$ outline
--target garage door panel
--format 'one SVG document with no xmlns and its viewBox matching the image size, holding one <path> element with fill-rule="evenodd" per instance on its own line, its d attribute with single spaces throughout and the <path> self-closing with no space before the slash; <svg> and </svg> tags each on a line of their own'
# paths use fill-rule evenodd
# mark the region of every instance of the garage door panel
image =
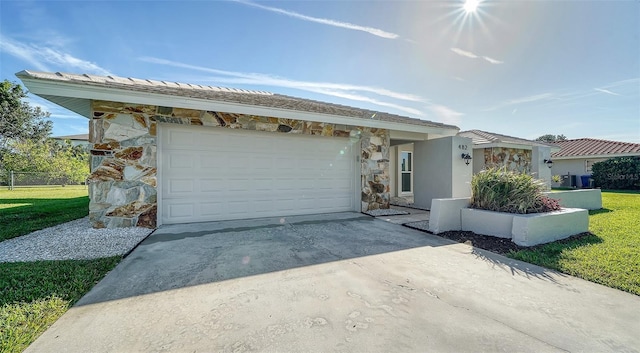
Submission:
<svg viewBox="0 0 640 353">
<path fill-rule="evenodd" d="M 162 220 L 164 224 L 317 213 L 328 212 L 349 211 L 354 209 L 355 165 L 354 153 L 347 139 L 299 135 L 290 135 L 216 128 L 204 128 L 162 125 L 161 130 L 161 163 L 160 174 L 162 213 Z"/>
<path fill-rule="evenodd" d="M 168 217 L 175 219 L 179 219 L 182 218 L 186 219 L 190 218 L 194 211 L 194 205 L 191 203 L 173 203 L 166 206 L 166 212 L 168 213 Z"/>
<path fill-rule="evenodd" d="M 200 185 L 199 191 L 205 193 L 219 193 L 224 191 L 224 188 L 223 179 L 217 178 L 201 178 L 199 179 Z"/>
<path fill-rule="evenodd" d="M 191 193 L 194 191 L 194 181 L 191 179 L 173 179 L 169 181 L 167 192 L 170 194 Z"/>
<path fill-rule="evenodd" d="M 176 153 L 168 156 L 168 163 L 167 167 L 173 169 L 190 169 L 194 167 L 194 163 L 193 158 L 191 155 L 183 153 Z"/>
</svg>

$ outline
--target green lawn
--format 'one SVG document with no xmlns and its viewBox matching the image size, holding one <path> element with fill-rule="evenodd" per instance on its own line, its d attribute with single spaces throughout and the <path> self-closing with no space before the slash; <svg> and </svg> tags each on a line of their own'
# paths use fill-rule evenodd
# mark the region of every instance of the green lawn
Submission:
<svg viewBox="0 0 640 353">
<path fill-rule="evenodd" d="M 94 260 L 21 262 L 23 263 L 0 263 L 0 335 L 0 353 L 16 353 L 21 352 L 52 324 L 112 269 L 118 264 L 122 257 L 110 257 Z"/>
<path fill-rule="evenodd" d="M 67 186 L 65 187 L 19 188 L 12 190 L 0 189 L 0 233 L 0 241 L 27 234 L 31 232 L 87 216 L 89 200 L 87 186 Z"/>
<path fill-rule="evenodd" d="M 63 314 L 121 260 L 121 256 L 100 259 L 76 261 L 47 261 L 12 263 L 0 263 L 0 353 L 17 353 L 22 351 Z M 88 214 L 88 199 L 86 186 L 68 186 L 64 187 L 22 188 L 9 191 L 5 188 L 0 190 L 0 241 L 12 238 L 45 228 L 83 217 Z"/>
<path fill-rule="evenodd" d="M 592 235 L 567 242 L 550 243 L 532 250 L 523 250 L 509 254 L 510 257 L 553 269 L 591 281 L 639 295 L 640 295 L 640 192 L 630 192 L 602 191 L 603 210 L 590 211 L 589 222 L 590 231 Z"/>
</svg>

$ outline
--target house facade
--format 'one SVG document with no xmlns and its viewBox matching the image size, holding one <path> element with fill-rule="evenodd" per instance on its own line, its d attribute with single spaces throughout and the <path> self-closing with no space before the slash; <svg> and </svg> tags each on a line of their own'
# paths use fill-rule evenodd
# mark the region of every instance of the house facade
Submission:
<svg viewBox="0 0 640 353">
<path fill-rule="evenodd" d="M 628 156 L 640 156 L 640 144 L 588 138 L 583 138 L 553 142 L 553 144 L 560 149 L 552 154 L 553 162 L 552 170 L 553 175 L 560 175 L 565 182 L 564 186 L 583 187 L 588 187 L 591 185 L 585 184 L 592 172 L 591 168 L 594 163 L 605 161 L 610 158 Z"/>
<path fill-rule="evenodd" d="M 72 146 L 81 146 L 81 147 L 89 149 L 89 135 L 87 134 L 78 134 L 74 135 L 69 135 L 52 137 L 52 139 L 58 141 L 63 142 L 68 141 L 70 142 Z"/>
<path fill-rule="evenodd" d="M 141 226 L 153 228 L 163 224 L 182 223 L 348 211 L 365 211 L 389 207 L 390 189 L 390 148 L 398 141 L 413 141 L 423 152 L 418 158 L 429 158 L 429 154 L 455 156 L 458 127 L 356 108 L 263 92 L 117 77 L 23 71 L 17 74 L 31 92 L 88 118 L 92 173 L 89 179 L 90 219 L 93 227 L 116 227 Z M 439 177 L 451 179 L 458 165 L 452 161 L 437 168 Z M 426 194 L 440 187 L 431 183 L 420 187 Z M 424 170 L 417 174 L 428 175 L 434 171 Z"/>
<path fill-rule="evenodd" d="M 515 172 L 531 174 L 544 181 L 550 188 L 551 182 L 551 171 L 545 161 L 551 160 L 551 152 L 559 151 L 559 147 L 535 141 L 478 130 L 470 130 L 457 133 L 458 138 L 468 139 L 457 144 L 456 154 L 454 158 L 463 159 L 469 173 L 463 169 L 458 171 L 459 175 L 465 175 L 454 185 L 462 185 L 470 183 L 470 175 L 492 167 L 502 167 Z M 390 175 L 390 185 L 391 197 L 397 197 L 414 198 L 415 183 L 414 170 L 421 167 L 423 161 L 414 161 L 414 143 L 405 141 L 398 141 L 399 143 L 391 146 Z M 430 199 L 418 206 L 426 208 L 430 208 Z M 461 157 L 467 155 L 467 160 Z M 450 197 L 465 197 L 456 195 Z M 449 188 L 448 184 L 442 187 Z M 419 200 L 413 203 L 418 205 Z"/>
</svg>

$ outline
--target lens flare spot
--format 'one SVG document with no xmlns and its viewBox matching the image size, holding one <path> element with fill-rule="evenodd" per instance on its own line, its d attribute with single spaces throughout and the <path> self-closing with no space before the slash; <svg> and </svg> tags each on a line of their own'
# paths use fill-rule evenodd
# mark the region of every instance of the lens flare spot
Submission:
<svg viewBox="0 0 640 353">
<path fill-rule="evenodd" d="M 478 0 L 466 0 L 464 5 L 463 8 L 466 13 L 472 13 L 476 11 L 478 7 L 480 1 Z"/>
<path fill-rule="evenodd" d="M 281 218 L 280 221 L 281 225 L 282 224 L 286 223 L 286 219 L 285 218 Z"/>
<path fill-rule="evenodd" d="M 242 259 L 242 263 L 245 265 L 249 264 L 250 262 L 250 257 L 248 256 L 244 256 Z"/>
</svg>

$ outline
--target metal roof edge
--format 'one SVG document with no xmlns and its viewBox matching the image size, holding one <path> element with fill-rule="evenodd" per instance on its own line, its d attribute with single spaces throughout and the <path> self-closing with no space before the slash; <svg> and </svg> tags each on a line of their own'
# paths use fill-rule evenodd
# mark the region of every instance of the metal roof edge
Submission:
<svg viewBox="0 0 640 353">
<path fill-rule="evenodd" d="M 459 128 L 455 126 L 451 127 L 437 123 L 444 126 L 431 126 L 344 116 L 319 113 L 230 102 L 218 101 L 207 99 L 146 92 L 94 85 L 87 85 L 69 80 L 63 81 L 37 78 L 30 75 L 23 75 L 24 70 L 16 74 L 33 94 L 55 96 L 93 100 L 100 100 L 162 106 L 169 106 L 181 108 L 201 110 L 211 110 L 251 115 L 265 116 L 340 124 L 404 131 L 436 134 L 448 136 L 458 134 Z"/>
</svg>

